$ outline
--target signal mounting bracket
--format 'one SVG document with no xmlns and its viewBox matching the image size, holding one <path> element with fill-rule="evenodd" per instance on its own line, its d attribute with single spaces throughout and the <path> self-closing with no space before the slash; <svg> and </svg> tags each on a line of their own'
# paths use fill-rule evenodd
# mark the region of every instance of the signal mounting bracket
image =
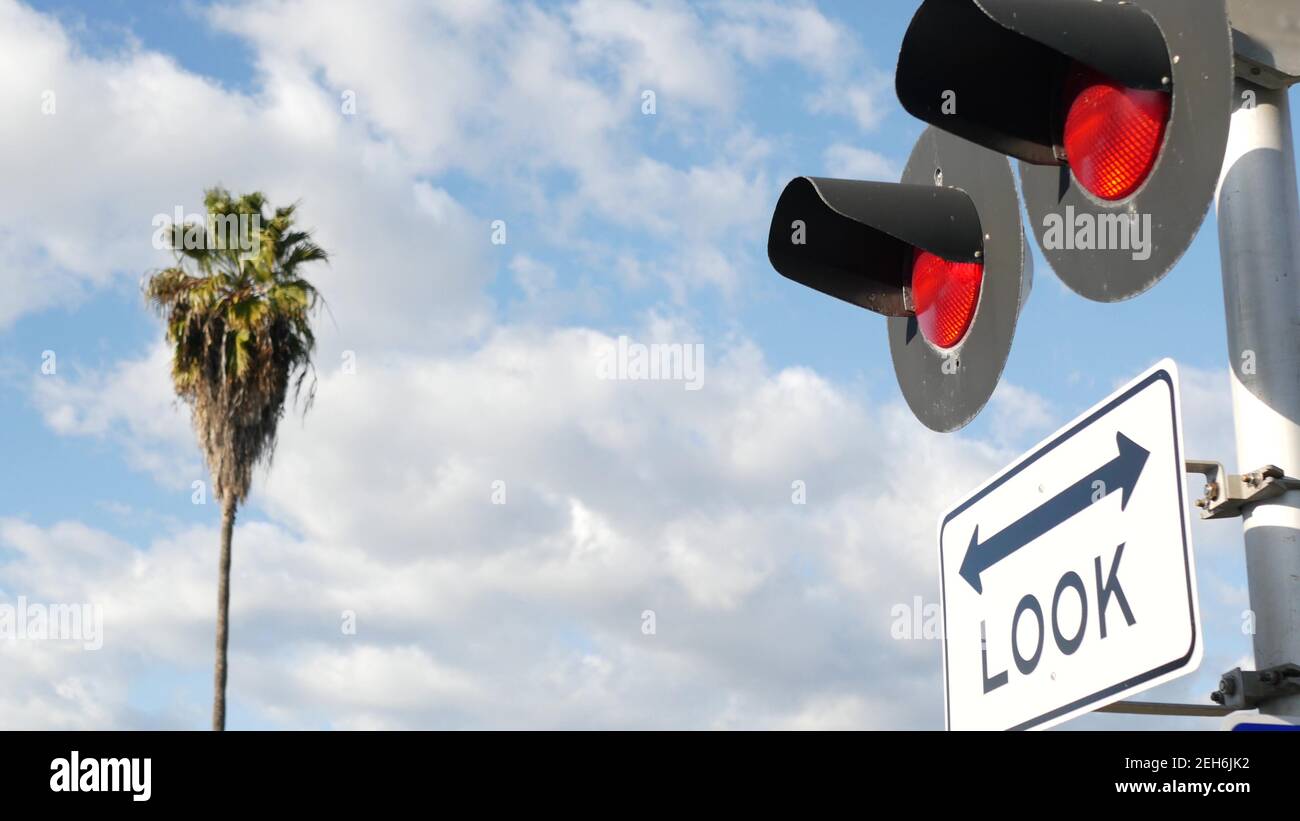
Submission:
<svg viewBox="0 0 1300 821">
<path fill-rule="evenodd" d="M 1300 694 L 1300 665 L 1288 663 L 1279 665 L 1260 671 L 1252 671 L 1235 668 L 1221 677 L 1219 688 L 1209 696 L 1215 703 L 1233 710 L 1243 710 L 1254 709 L 1262 703 L 1281 697 Z"/>
<path fill-rule="evenodd" d="M 1185 472 L 1204 475 L 1206 479 L 1203 497 L 1194 503 L 1201 510 L 1200 517 L 1204 520 L 1240 517 L 1244 506 L 1281 495 L 1289 490 L 1300 489 L 1300 479 L 1285 476 L 1281 469 L 1273 465 L 1267 465 L 1255 471 L 1242 475 L 1228 474 L 1222 462 L 1190 459 L 1185 461 Z"/>
<path fill-rule="evenodd" d="M 1232 25 L 1237 75 L 1268 88 L 1279 89 L 1287 88 L 1300 80 L 1300 10 L 1292 0 L 1228 0 L 1227 6 Z"/>
</svg>

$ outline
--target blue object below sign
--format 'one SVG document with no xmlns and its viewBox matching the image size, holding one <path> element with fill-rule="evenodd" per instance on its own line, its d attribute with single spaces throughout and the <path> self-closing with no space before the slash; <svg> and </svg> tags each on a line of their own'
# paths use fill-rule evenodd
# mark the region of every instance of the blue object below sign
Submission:
<svg viewBox="0 0 1300 821">
<path fill-rule="evenodd" d="M 1300 731 L 1300 725 L 1294 725 L 1274 724 L 1250 722 L 1242 722 L 1232 727 L 1232 731 L 1237 732 L 1245 731 L 1274 732 L 1293 732 Z"/>
</svg>

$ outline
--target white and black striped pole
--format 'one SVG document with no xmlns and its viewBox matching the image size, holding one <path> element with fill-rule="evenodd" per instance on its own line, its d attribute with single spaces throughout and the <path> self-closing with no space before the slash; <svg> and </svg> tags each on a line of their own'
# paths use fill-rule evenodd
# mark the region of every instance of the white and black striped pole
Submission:
<svg viewBox="0 0 1300 821">
<path fill-rule="evenodd" d="M 1216 198 L 1233 401 L 1238 467 L 1243 472 L 1274 464 L 1288 477 L 1300 477 L 1300 210 L 1287 88 L 1268 88 L 1238 78 L 1228 143 Z M 1300 660 L 1300 488 L 1247 505 L 1242 508 L 1250 605 L 1253 612 L 1255 666 L 1258 671 Z M 1300 717 L 1300 694 L 1266 700 L 1259 706 L 1262 713 Z"/>
</svg>

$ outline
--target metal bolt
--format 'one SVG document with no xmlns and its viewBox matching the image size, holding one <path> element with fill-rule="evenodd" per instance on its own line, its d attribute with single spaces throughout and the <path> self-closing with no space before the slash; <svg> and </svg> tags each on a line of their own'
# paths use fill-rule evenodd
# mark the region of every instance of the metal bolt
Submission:
<svg viewBox="0 0 1300 821">
<path fill-rule="evenodd" d="M 1233 695 L 1236 691 L 1236 683 L 1234 679 L 1227 677 L 1223 677 L 1220 682 L 1220 691 L 1226 695 Z"/>
</svg>

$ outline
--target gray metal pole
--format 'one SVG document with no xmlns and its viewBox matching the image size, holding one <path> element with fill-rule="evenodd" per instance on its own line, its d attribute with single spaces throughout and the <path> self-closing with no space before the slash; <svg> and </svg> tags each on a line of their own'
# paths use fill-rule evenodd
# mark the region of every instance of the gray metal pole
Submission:
<svg viewBox="0 0 1300 821">
<path fill-rule="evenodd" d="M 1270 463 L 1284 469 L 1286 476 L 1300 476 L 1300 212 L 1287 90 L 1269 90 L 1238 78 L 1235 89 L 1237 100 L 1216 198 L 1239 472 L 1251 471 Z M 1300 490 L 1248 506 L 1243 513 L 1248 586 L 1255 627 L 1253 640 L 1256 670 L 1288 662 L 1300 664 Z M 1300 717 L 1300 695 L 1269 701 L 1260 712 Z"/>
</svg>

